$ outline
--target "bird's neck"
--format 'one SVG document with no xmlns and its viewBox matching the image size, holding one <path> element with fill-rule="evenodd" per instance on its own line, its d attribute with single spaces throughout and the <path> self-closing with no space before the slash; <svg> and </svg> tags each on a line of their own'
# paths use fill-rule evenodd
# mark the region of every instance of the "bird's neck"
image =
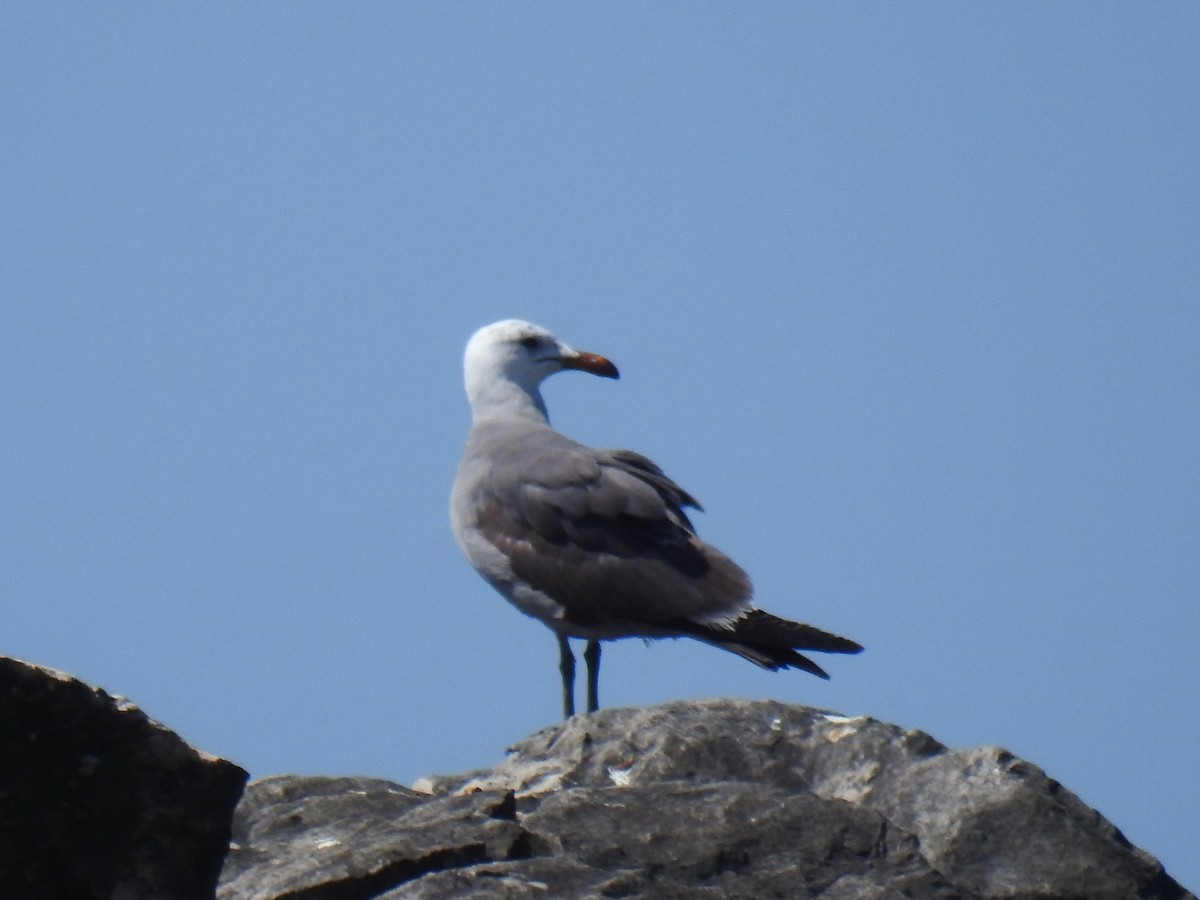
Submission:
<svg viewBox="0 0 1200 900">
<path fill-rule="evenodd" d="M 548 425 L 548 412 L 537 386 L 524 386 L 507 379 L 495 379 L 467 386 L 474 421 L 499 416 L 522 418 Z"/>
</svg>

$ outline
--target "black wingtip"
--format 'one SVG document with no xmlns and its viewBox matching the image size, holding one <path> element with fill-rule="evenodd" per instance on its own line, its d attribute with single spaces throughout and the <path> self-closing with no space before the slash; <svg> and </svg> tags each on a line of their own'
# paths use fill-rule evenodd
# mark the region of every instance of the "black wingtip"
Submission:
<svg viewBox="0 0 1200 900">
<path fill-rule="evenodd" d="M 793 651 L 783 657 L 783 662 L 781 668 L 798 668 L 825 680 L 830 680 L 830 675 L 820 666 L 808 658 Z"/>
</svg>

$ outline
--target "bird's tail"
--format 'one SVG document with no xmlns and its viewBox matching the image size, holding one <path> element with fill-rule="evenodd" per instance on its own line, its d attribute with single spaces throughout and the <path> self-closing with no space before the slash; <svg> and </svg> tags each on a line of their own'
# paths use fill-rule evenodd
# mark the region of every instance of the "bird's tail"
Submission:
<svg viewBox="0 0 1200 900">
<path fill-rule="evenodd" d="M 766 669 L 800 668 L 826 680 L 830 677 L 821 667 L 798 651 L 802 650 L 850 654 L 859 652 L 864 648 L 856 642 L 809 625 L 784 619 L 758 609 L 752 609 L 726 627 L 721 626 L 693 624 L 686 631 L 692 636 L 738 655 Z"/>
</svg>

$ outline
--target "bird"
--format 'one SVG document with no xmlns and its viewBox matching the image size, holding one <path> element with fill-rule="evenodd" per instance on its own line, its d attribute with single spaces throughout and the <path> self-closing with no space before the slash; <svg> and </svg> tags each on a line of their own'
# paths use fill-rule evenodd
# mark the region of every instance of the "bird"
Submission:
<svg viewBox="0 0 1200 900">
<path fill-rule="evenodd" d="M 797 668 L 827 679 L 829 674 L 800 651 L 859 653 L 863 648 L 855 641 L 762 611 L 752 601 L 752 583 L 742 567 L 698 536 L 686 509 L 703 510 L 699 503 L 646 456 L 624 449 L 592 449 L 552 429 L 540 386 L 547 377 L 565 370 L 578 370 L 614 380 L 620 376 L 617 367 L 604 356 L 572 348 L 543 327 L 512 318 L 481 327 L 469 338 L 464 355 L 464 381 L 473 419 L 451 493 L 451 527 L 462 552 L 486 582 L 521 611 L 548 626 L 558 639 L 564 717 L 575 715 L 575 660 L 568 639 L 585 640 L 587 713 L 598 711 L 601 641 L 629 638 L 692 638 L 734 653 L 767 670 Z"/>
</svg>

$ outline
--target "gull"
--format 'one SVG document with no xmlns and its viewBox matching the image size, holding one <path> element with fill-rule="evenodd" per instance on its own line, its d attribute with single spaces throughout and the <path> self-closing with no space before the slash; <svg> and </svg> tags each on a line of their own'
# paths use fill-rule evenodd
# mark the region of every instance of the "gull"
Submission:
<svg viewBox="0 0 1200 900">
<path fill-rule="evenodd" d="M 768 670 L 799 668 L 825 679 L 829 674 L 799 650 L 857 654 L 863 647 L 851 640 L 767 613 L 752 604 L 752 585 L 747 575 L 733 560 L 699 538 L 684 509 L 702 507 L 652 461 L 634 451 L 591 449 L 553 430 L 538 386 L 550 375 L 572 368 L 616 380 L 618 368 L 603 356 L 574 349 L 543 328 L 514 318 L 483 327 L 468 340 L 464 360 L 465 385 L 473 420 L 451 495 L 451 524 L 458 544 L 477 572 L 515 607 L 549 627 L 558 638 L 564 716 L 574 716 L 575 659 L 568 638 L 586 640 L 587 712 L 597 711 L 601 641 L 631 637 L 696 639 L 736 654 Z"/>
</svg>

